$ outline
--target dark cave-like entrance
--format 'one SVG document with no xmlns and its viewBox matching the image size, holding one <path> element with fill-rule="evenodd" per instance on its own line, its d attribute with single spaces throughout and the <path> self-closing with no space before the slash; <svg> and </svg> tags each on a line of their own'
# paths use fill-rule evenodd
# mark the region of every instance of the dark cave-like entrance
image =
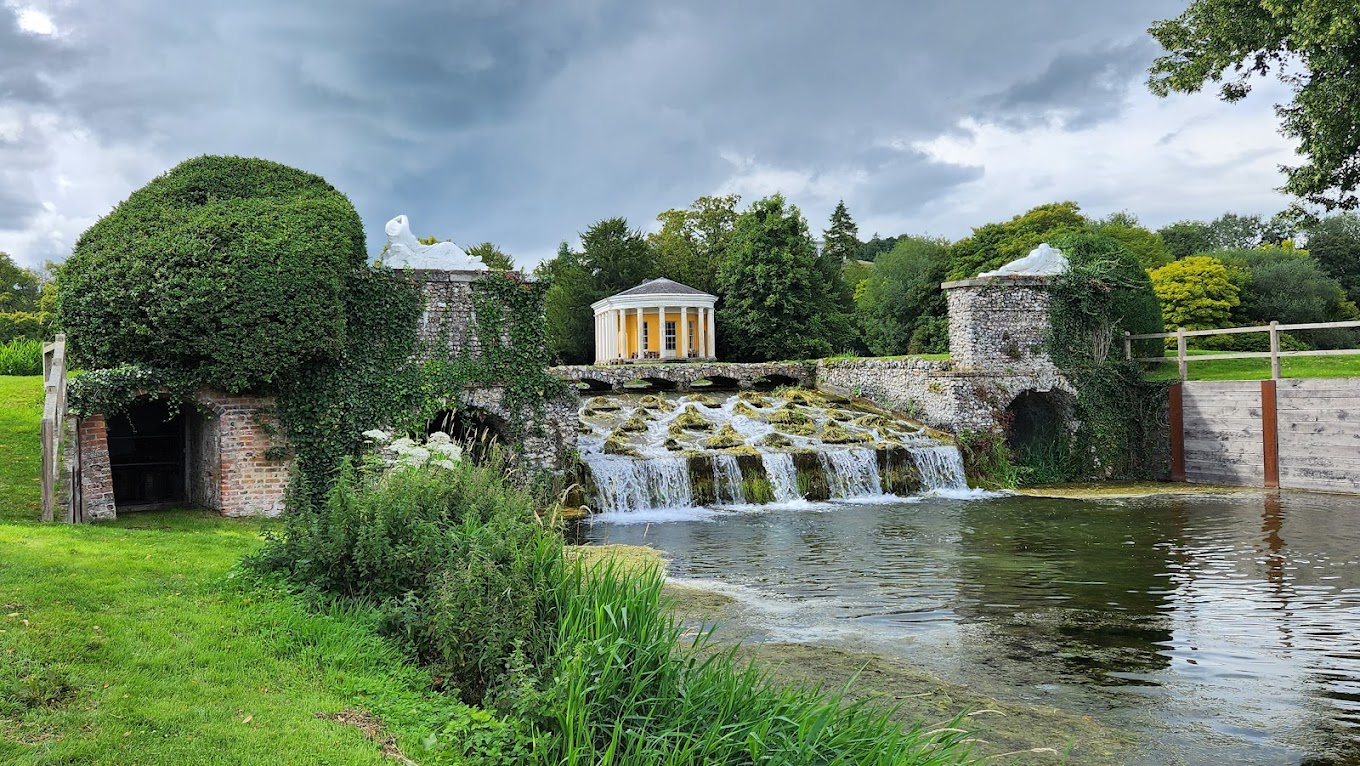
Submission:
<svg viewBox="0 0 1360 766">
<path fill-rule="evenodd" d="M 427 435 L 439 432 L 447 433 L 455 443 L 462 446 L 468 458 L 478 465 L 484 464 L 490 455 L 509 444 L 510 431 L 509 425 L 503 418 L 479 408 L 467 408 L 454 411 L 439 412 L 427 427 Z"/>
</svg>

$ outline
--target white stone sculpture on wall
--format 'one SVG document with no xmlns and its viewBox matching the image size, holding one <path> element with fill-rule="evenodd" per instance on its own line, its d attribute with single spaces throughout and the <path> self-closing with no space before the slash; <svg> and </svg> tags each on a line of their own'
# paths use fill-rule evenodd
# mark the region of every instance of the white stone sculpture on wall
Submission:
<svg viewBox="0 0 1360 766">
<path fill-rule="evenodd" d="M 1019 276 L 1053 276 L 1066 272 L 1069 267 L 1068 259 L 1057 249 L 1044 242 L 1026 256 L 1013 261 L 996 270 L 979 274 L 978 277 Z"/>
<path fill-rule="evenodd" d="M 461 270 L 485 270 L 486 266 L 481 261 L 470 256 L 454 243 L 449 241 L 426 245 L 420 242 L 410 229 L 409 221 L 405 215 L 398 215 L 386 223 L 387 250 L 382 259 L 383 263 L 398 269 Z"/>
</svg>

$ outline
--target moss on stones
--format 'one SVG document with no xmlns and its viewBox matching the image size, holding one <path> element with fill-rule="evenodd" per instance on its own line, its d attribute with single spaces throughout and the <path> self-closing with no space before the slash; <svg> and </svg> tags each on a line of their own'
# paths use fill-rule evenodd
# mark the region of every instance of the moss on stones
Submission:
<svg viewBox="0 0 1360 766">
<path fill-rule="evenodd" d="M 694 406 L 690 405 L 672 420 L 671 430 L 676 429 L 698 431 L 712 431 L 714 427 L 713 423 L 701 415 Z"/>
<path fill-rule="evenodd" d="M 817 437 L 826 444 L 848 444 L 863 443 L 870 440 L 869 436 L 861 432 L 849 430 L 834 422 L 828 422 Z"/>
<path fill-rule="evenodd" d="M 709 438 L 704 441 L 704 446 L 709 449 L 727 449 L 744 445 L 745 441 L 741 434 L 729 424 L 723 426 L 714 436 Z"/>
<path fill-rule="evenodd" d="M 793 441 L 783 434 L 777 432 L 768 434 L 760 439 L 758 443 L 761 446 L 776 448 L 783 448 L 792 446 Z"/>
</svg>

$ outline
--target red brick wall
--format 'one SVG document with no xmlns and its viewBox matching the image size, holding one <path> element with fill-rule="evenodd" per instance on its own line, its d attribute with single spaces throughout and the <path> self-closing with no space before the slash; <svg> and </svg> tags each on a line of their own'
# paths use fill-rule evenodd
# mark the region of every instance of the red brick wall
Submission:
<svg viewBox="0 0 1360 766">
<path fill-rule="evenodd" d="M 116 514 L 107 438 L 106 423 L 102 414 L 80 419 L 78 429 L 80 464 L 80 492 L 81 512 L 85 521 L 93 521 L 115 518 Z"/>
<path fill-rule="evenodd" d="M 242 516 L 258 514 L 277 515 L 283 511 L 283 497 L 291 463 L 285 459 L 267 459 L 266 452 L 269 448 L 283 443 L 277 423 L 272 414 L 274 403 L 272 398 L 243 395 L 231 396 L 213 392 L 203 392 L 199 399 L 216 414 L 216 427 L 219 439 L 221 512 L 228 516 Z"/>
</svg>

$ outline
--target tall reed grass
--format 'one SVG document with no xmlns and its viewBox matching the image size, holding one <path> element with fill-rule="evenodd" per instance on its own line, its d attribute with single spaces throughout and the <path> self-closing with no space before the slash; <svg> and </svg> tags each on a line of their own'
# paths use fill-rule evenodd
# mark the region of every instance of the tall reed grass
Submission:
<svg viewBox="0 0 1360 766">
<path fill-rule="evenodd" d="M 25 376 L 42 374 L 42 341 L 15 339 L 5 343 L 0 343 L 0 375 Z"/>
</svg>

